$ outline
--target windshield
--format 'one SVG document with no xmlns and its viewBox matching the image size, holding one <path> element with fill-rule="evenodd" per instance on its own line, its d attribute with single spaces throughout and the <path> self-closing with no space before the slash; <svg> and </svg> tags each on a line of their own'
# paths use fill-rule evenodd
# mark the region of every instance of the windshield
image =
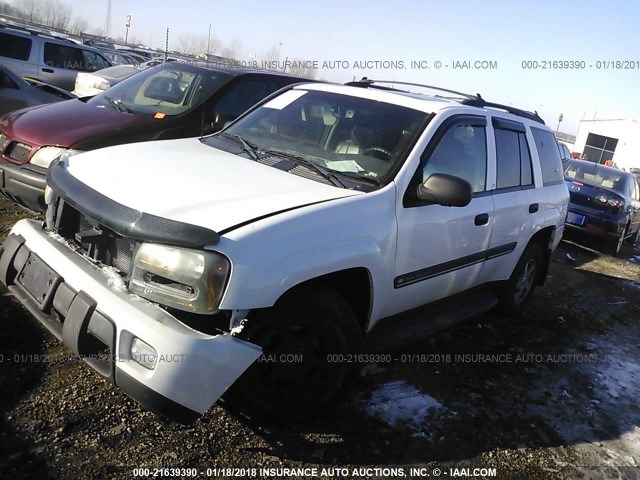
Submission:
<svg viewBox="0 0 640 480">
<path fill-rule="evenodd" d="M 571 162 L 565 170 L 564 176 L 566 180 L 575 181 L 589 185 L 615 190 L 622 191 L 624 183 L 624 173 L 610 168 L 599 166 L 598 164 L 587 162 L 583 163 Z"/>
<path fill-rule="evenodd" d="M 151 69 L 138 73 L 91 99 L 86 103 L 102 108 L 112 108 L 127 113 L 149 115 L 172 116 L 181 114 L 198 106 L 202 103 L 231 78 L 228 74 L 196 67 L 174 63 L 170 65 Z"/>
<path fill-rule="evenodd" d="M 398 162 L 403 160 L 408 146 L 412 143 L 425 121 L 426 113 L 383 102 L 326 92 L 295 89 L 287 91 L 257 109 L 224 131 L 226 135 L 239 136 L 257 150 L 274 154 L 281 153 L 288 156 L 298 157 L 319 166 L 346 176 L 366 178 L 370 180 L 380 179 Z"/>
</svg>

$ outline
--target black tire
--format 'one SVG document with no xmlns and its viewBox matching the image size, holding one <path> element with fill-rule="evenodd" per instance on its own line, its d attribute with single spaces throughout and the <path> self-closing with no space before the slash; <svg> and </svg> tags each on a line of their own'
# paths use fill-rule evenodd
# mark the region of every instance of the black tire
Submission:
<svg viewBox="0 0 640 480">
<path fill-rule="evenodd" d="M 359 352 L 362 340 L 362 333 L 355 315 L 343 299 L 332 290 L 318 285 L 314 288 L 301 288 L 287 294 L 271 308 L 254 312 L 242 333 L 243 338 L 262 347 L 263 355 L 238 379 L 225 396 L 225 400 L 236 410 L 252 419 L 264 422 L 275 422 L 305 419 L 327 409 L 347 391 L 355 373 L 356 363 L 341 361 L 337 357 Z M 284 355 L 302 355 L 302 361 L 282 362 L 280 357 Z"/>
<path fill-rule="evenodd" d="M 624 243 L 626 235 L 628 234 L 629 225 L 626 225 L 623 230 L 619 234 L 619 235 L 612 239 L 607 239 L 605 244 L 606 248 L 606 253 L 608 253 L 612 256 L 616 257 L 620 252 Z"/>
<path fill-rule="evenodd" d="M 520 312 L 530 298 L 535 288 L 542 268 L 543 256 L 542 249 L 538 243 L 530 242 L 525 249 L 507 283 L 501 291 L 499 298 L 499 307 L 502 312 L 507 315 L 512 315 Z"/>
<path fill-rule="evenodd" d="M 637 242 L 640 231 L 640 230 L 638 230 L 633 234 L 631 235 L 626 239 L 627 243 L 631 245 L 631 246 L 635 246 L 636 242 Z M 630 229 L 630 226 L 628 226 L 627 229 L 628 230 Z M 628 235 L 628 231 L 627 232 Z"/>
</svg>

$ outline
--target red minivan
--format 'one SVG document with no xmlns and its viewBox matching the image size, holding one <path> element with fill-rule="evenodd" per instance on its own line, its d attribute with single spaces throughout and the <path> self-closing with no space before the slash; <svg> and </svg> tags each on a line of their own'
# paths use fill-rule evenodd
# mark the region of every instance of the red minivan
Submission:
<svg viewBox="0 0 640 480">
<path fill-rule="evenodd" d="M 85 151 L 118 144 L 165 139 L 173 139 L 212 133 L 259 101 L 283 87 L 306 79 L 280 73 L 203 63 L 189 64 L 175 62 L 142 71 L 94 97 L 70 100 L 54 104 L 34 107 L 12 112 L 0 118 L 0 192 L 10 199 L 32 210 L 45 212 L 44 194 L 47 169 L 65 150 Z"/>
</svg>

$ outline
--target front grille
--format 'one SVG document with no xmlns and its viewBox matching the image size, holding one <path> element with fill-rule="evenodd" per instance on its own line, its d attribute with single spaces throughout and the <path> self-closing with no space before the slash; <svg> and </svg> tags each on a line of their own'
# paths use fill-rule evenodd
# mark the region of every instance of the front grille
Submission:
<svg viewBox="0 0 640 480">
<path fill-rule="evenodd" d="M 16 142 L 11 142 L 6 150 L 5 155 L 12 159 L 17 161 L 22 162 L 26 159 L 31 149 L 28 145 L 22 143 Z"/>
<path fill-rule="evenodd" d="M 53 218 L 53 230 L 74 245 L 84 254 L 98 264 L 113 267 L 121 273 L 124 278 L 128 279 L 131 271 L 136 242 L 120 235 L 60 199 L 56 208 Z"/>
</svg>

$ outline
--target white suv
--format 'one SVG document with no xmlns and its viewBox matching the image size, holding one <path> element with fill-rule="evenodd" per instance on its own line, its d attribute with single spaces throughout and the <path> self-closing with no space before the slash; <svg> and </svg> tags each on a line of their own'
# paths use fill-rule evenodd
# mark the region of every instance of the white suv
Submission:
<svg viewBox="0 0 640 480">
<path fill-rule="evenodd" d="M 123 145 L 65 157 L 49 170 L 46 224 L 22 219 L 13 228 L 0 256 L 0 278 L 33 315 L 70 348 L 137 401 L 156 412 L 187 422 L 208 410 L 222 395 L 255 417 L 270 418 L 303 416 L 324 407 L 345 391 L 365 341 L 391 344 L 418 337 L 498 305 L 505 312 L 516 313 L 546 276 L 550 255 L 561 239 L 569 198 L 555 137 L 537 115 L 445 90 L 446 97 L 415 94 L 363 80 L 349 85 L 299 84 L 272 95 L 217 134 L 208 137 Z"/>
</svg>

